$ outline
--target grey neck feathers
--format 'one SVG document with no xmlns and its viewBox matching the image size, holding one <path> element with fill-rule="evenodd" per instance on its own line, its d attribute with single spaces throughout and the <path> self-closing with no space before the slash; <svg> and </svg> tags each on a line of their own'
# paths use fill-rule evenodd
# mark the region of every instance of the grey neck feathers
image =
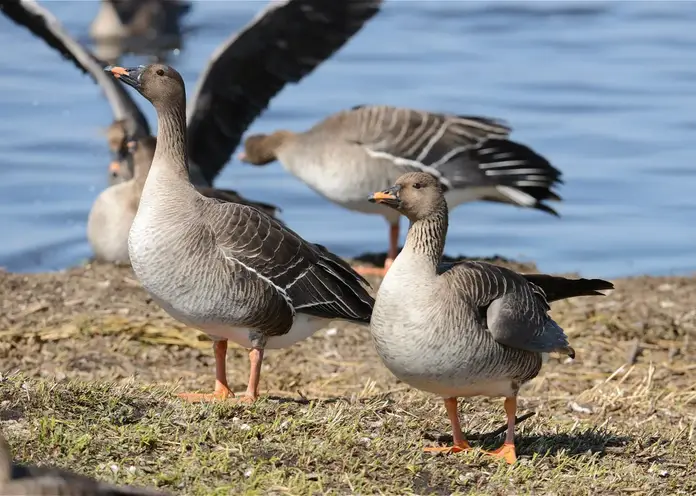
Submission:
<svg viewBox="0 0 696 496">
<path fill-rule="evenodd" d="M 408 250 L 412 253 L 425 257 L 434 270 L 440 262 L 444 251 L 444 247 L 448 226 L 448 210 L 444 199 L 438 209 L 426 218 L 411 222 L 410 225 L 404 249 Z"/>
<path fill-rule="evenodd" d="M 169 104 L 165 106 L 160 105 L 156 106 L 158 125 L 158 131 L 157 144 L 153 160 L 153 167 L 158 167 L 165 166 L 178 176 L 187 180 L 189 176 L 188 169 L 187 158 L 185 102 L 177 102 L 176 106 Z"/>
</svg>

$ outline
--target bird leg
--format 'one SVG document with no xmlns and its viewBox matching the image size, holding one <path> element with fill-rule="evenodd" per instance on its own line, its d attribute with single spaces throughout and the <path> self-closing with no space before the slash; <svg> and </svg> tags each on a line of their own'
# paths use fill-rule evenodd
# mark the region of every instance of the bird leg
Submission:
<svg viewBox="0 0 696 496">
<path fill-rule="evenodd" d="M 389 242 L 389 249 L 385 261 L 384 268 L 376 267 L 356 266 L 352 267 L 360 274 L 364 276 L 375 276 L 384 277 L 392 264 L 398 253 L 399 229 L 399 223 L 390 225 Z"/>
<path fill-rule="evenodd" d="M 453 431 L 453 446 L 445 447 L 428 447 L 424 448 L 424 452 L 437 453 L 455 453 L 472 449 L 471 447 L 465 439 L 461 429 L 458 410 L 457 398 L 446 398 L 444 401 L 447 412 Z"/>
<path fill-rule="evenodd" d="M 512 464 L 516 462 L 516 454 L 514 442 L 514 435 L 516 416 L 516 397 L 505 398 L 504 405 L 508 424 L 504 444 L 499 448 L 486 454 L 492 455 L 491 456 L 505 460 L 507 463 Z"/>
<path fill-rule="evenodd" d="M 194 402 L 224 400 L 231 396 L 234 396 L 228 385 L 226 375 L 226 364 L 227 340 L 214 341 L 213 346 L 215 358 L 216 378 L 215 388 L 213 393 L 180 393 L 178 396 L 187 401 Z"/>
<path fill-rule="evenodd" d="M 252 348 L 249 353 L 250 363 L 251 361 L 250 369 L 250 373 L 248 385 L 246 392 L 243 396 L 239 398 L 239 401 L 247 403 L 251 403 L 255 402 L 259 395 L 258 392 L 262 362 L 264 351 L 262 348 Z"/>
</svg>

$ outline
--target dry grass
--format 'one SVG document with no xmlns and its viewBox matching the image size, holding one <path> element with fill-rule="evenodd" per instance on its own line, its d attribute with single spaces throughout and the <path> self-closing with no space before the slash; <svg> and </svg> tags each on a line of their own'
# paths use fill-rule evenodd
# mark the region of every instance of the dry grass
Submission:
<svg viewBox="0 0 696 496">
<path fill-rule="evenodd" d="M 552 359 L 540 376 L 522 389 L 519 414 L 537 413 L 518 426 L 518 464 L 509 467 L 475 453 L 433 456 L 422 452 L 422 446 L 448 440 L 449 426 L 440 401 L 400 384 L 383 368 L 373 350 L 366 329 L 341 323 L 290 349 L 267 353 L 261 381 L 265 396 L 257 405 L 188 405 L 175 398 L 174 390 L 212 388 L 212 354 L 207 339 L 169 319 L 145 297 L 129 270 L 95 265 L 59 273 L 31 275 L 0 273 L 0 425 L 20 461 L 58 465 L 106 480 L 160 487 L 174 494 L 347 494 L 442 494 L 461 493 L 484 494 L 694 494 L 696 490 L 696 369 L 694 362 L 696 278 L 639 278 L 617 281 L 617 291 L 605 298 L 583 298 L 554 304 L 554 315 L 567 331 L 578 356 L 573 363 Z M 503 424 L 502 400 L 475 399 L 461 401 L 463 425 L 474 445 L 489 448 L 501 443 L 501 437 L 488 435 Z M 244 390 L 247 370 L 246 352 L 232 348 L 228 359 L 231 386 Z"/>
</svg>

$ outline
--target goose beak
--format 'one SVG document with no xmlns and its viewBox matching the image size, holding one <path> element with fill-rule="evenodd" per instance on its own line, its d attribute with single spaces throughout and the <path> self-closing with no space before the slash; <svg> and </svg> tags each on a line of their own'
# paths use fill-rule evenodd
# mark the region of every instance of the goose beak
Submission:
<svg viewBox="0 0 696 496">
<path fill-rule="evenodd" d="M 141 66 L 133 68 L 126 68 L 118 66 L 107 66 L 104 70 L 111 73 L 116 78 L 120 80 L 124 83 L 138 90 L 140 89 L 140 78 L 146 66 Z"/>
<path fill-rule="evenodd" d="M 373 203 L 379 203 L 384 204 L 391 207 L 398 208 L 401 202 L 398 194 L 400 190 L 400 186 L 394 186 L 380 192 L 376 192 L 372 194 L 368 197 L 368 200 Z"/>
<path fill-rule="evenodd" d="M 242 162 L 246 162 L 247 161 L 247 157 L 245 152 L 242 151 L 237 154 L 237 159 Z"/>
</svg>

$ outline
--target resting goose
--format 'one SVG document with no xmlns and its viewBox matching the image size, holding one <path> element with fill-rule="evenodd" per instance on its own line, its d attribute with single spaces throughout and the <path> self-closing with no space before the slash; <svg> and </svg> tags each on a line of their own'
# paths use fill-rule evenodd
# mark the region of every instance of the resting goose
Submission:
<svg viewBox="0 0 696 496">
<path fill-rule="evenodd" d="M 165 65 L 156 64 L 129 69 L 114 67 L 107 69 L 121 81 L 133 87 L 152 103 L 157 113 L 159 136 L 152 164 L 144 186 L 139 207 L 129 234 L 129 255 L 135 275 L 157 303 L 179 321 L 208 333 L 213 338 L 216 363 L 216 387 L 212 394 L 182 394 L 188 400 L 224 399 L 231 395 L 226 379 L 225 359 L 228 339 L 250 349 L 251 371 L 244 401 L 254 401 L 257 397 L 262 358 L 265 349 L 287 347 L 311 335 L 331 320 L 340 319 L 368 324 L 374 301 L 362 284 L 367 282 L 345 262 L 321 246 L 309 243 L 262 211 L 245 205 L 223 202 L 205 197 L 193 188 L 189 179 L 186 139 L 184 82 L 178 72 Z"/>
<path fill-rule="evenodd" d="M 101 0 L 99 10 L 89 28 L 89 35 L 94 40 L 110 40 L 136 37 L 154 40 L 163 36 L 181 36 L 179 24 L 182 17 L 189 12 L 191 7 L 190 3 L 177 0 Z"/>
<path fill-rule="evenodd" d="M 13 463 L 11 451 L 4 437 L 0 433 L 0 494 L 10 496 L 114 496 L 125 495 L 138 496 L 164 496 L 164 493 L 144 488 L 125 486 L 117 486 L 99 481 L 91 478 L 61 469 L 50 467 L 29 466 Z"/>
<path fill-rule="evenodd" d="M 257 165 L 265 165 L 275 160 L 318 193 L 336 204 L 355 211 L 382 215 L 389 224 L 389 248 L 384 269 L 359 268 L 359 272 L 383 275 L 397 254 L 399 234 L 399 213 L 380 205 L 371 205 L 365 200 L 368 194 L 391 186 L 402 174 L 412 171 L 428 171 L 447 189 L 446 196 L 450 210 L 463 203 L 478 200 L 501 202 L 557 214 L 544 200 L 561 200 L 551 188 L 560 181 L 561 173 L 544 158 L 526 146 L 507 139 L 511 129 L 499 121 L 483 117 L 449 115 L 381 105 L 366 105 L 333 114 L 302 134 L 281 130 L 268 135 L 253 135 L 246 138 L 240 160 Z"/>
<path fill-rule="evenodd" d="M 464 262 L 440 265 L 448 224 L 448 210 L 442 186 L 435 176 L 421 172 L 405 174 L 397 180 L 395 186 L 370 196 L 370 201 L 388 206 L 409 219 L 410 225 L 404 247 L 391 266 L 379 288 L 370 324 L 374 345 L 384 364 L 398 378 L 411 386 L 443 397 L 453 430 L 454 446 L 443 450 L 456 451 L 471 449 L 461 431 L 458 414 L 457 398 L 475 396 L 503 396 L 508 425 L 504 446 L 492 453 L 511 463 L 516 460 L 514 441 L 516 398 L 521 385 L 537 376 L 548 352 L 560 352 L 574 358 L 574 352 L 561 328 L 549 315 L 549 302 L 577 296 L 603 294 L 598 291 L 613 289 L 613 283 L 598 279 L 570 279 L 541 274 L 523 275 L 502 267 L 482 262 Z M 444 448 L 431 448 L 427 451 L 442 451 Z"/>
</svg>

